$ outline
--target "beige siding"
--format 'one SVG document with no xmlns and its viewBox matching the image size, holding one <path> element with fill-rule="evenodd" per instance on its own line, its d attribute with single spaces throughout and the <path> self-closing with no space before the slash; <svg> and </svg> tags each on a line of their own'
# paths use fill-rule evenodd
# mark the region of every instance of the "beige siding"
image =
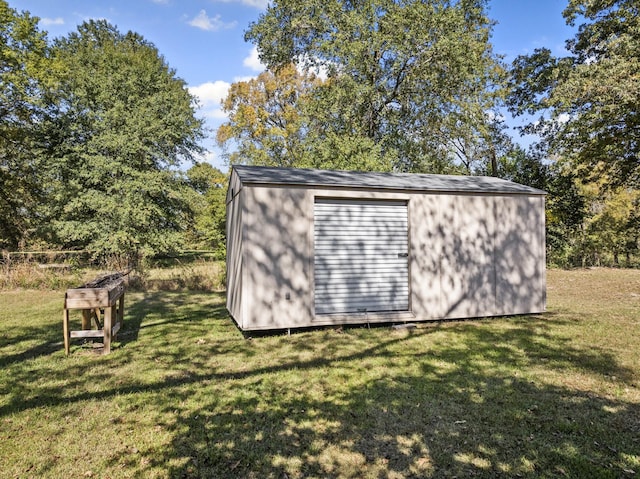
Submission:
<svg viewBox="0 0 640 479">
<path fill-rule="evenodd" d="M 409 216 L 410 248 L 410 274 L 411 308 L 417 318 L 428 319 L 442 318 L 440 273 L 441 263 L 441 253 L 444 247 L 440 224 L 441 195 L 425 195 L 412 195 L 408 205 Z"/>
<path fill-rule="evenodd" d="M 313 316 L 313 301 L 311 293 L 311 284 L 313 277 L 310 270 L 311 251 L 310 228 L 313 212 L 313 204 L 309 200 L 310 196 L 307 190 L 299 188 L 280 188 L 252 187 L 243 189 L 247 194 L 246 240 L 245 285 L 245 324 L 254 329 L 265 329 L 306 326 L 311 323 Z"/>
<path fill-rule="evenodd" d="M 495 234 L 495 263 L 497 283 L 496 294 L 497 314 L 520 314 L 545 311 L 546 306 L 545 279 L 544 197 L 513 196 L 497 197 L 495 214 L 499 225 Z"/>
<path fill-rule="evenodd" d="M 454 195 L 441 195 L 440 200 L 440 222 L 438 230 L 442 242 L 440 279 L 441 297 L 440 318 L 459 318 L 485 316 L 495 314 L 495 281 L 493 259 L 493 240 L 495 229 L 493 214 L 493 205 L 495 198 L 491 196 Z"/>
<path fill-rule="evenodd" d="M 242 274 L 244 265 L 243 262 L 243 235 L 244 225 L 243 221 L 244 217 L 242 210 L 243 206 L 242 201 L 244 194 L 241 194 L 240 186 L 235 172 L 233 171 L 227 196 L 226 215 L 227 257 L 226 263 L 227 267 L 226 277 L 227 279 L 227 308 L 232 316 L 238 323 L 241 328 L 243 319 L 242 310 L 243 289 Z"/>
<path fill-rule="evenodd" d="M 241 259 L 234 247 L 229 249 L 229 261 L 238 265 L 229 264 L 229 288 L 242 288 L 242 293 L 229 293 L 229 309 L 241 328 L 251 330 L 399 320 L 426 320 L 529 313 L 545 311 L 544 200 L 543 196 L 505 195 L 428 194 L 415 192 L 389 192 L 385 191 L 256 186 L 242 187 L 240 198 L 243 210 L 231 218 L 231 222 L 242 222 L 245 233 L 241 242 L 244 252 Z M 313 287 L 313 205 L 315 198 L 391 199 L 407 201 L 409 222 L 410 313 L 370 314 L 315 315 Z M 230 227 L 229 233 L 242 236 L 238 227 Z M 244 271 L 239 280 L 238 269 Z"/>
</svg>

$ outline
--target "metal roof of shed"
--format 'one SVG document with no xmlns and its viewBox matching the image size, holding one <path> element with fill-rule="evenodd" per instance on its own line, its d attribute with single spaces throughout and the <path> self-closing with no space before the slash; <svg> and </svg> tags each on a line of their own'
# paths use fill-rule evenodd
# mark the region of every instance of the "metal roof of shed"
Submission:
<svg viewBox="0 0 640 479">
<path fill-rule="evenodd" d="M 546 195 L 544 191 L 499 178 L 483 176 L 467 176 L 403 173 L 384 173 L 288 168 L 235 165 L 233 167 L 242 183 L 250 185 L 260 185 L 264 184 L 318 187 L 328 187 L 401 190 L 440 192 L 493 193 L 540 195 Z"/>
</svg>

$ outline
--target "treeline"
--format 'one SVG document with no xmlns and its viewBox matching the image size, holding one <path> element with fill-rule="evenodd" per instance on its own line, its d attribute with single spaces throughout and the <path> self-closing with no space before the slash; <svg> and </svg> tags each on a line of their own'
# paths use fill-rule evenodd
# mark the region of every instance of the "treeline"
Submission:
<svg viewBox="0 0 640 479">
<path fill-rule="evenodd" d="M 38 19 L 25 12 L 18 12 L 0 0 L 0 248 L 5 250 L 47 248 L 91 250 L 97 258 L 121 256 L 125 262 L 147 254 L 167 252 L 190 245 L 218 248 L 223 245 L 219 224 L 225 220 L 212 204 L 217 203 L 224 176 L 205 163 L 184 172 L 202 150 L 199 144 L 204 135 L 202 121 L 195 116 L 196 104 L 185 84 L 167 64 L 154 45 L 132 31 L 124 34 L 105 21 L 87 21 L 67 36 L 50 41 L 39 28 Z"/>
<path fill-rule="evenodd" d="M 576 37 L 566 42 L 571 55 L 557 59 L 545 48 L 506 64 L 491 49 L 492 24 L 485 0 L 374 0 L 367 2 L 308 0 L 274 0 L 257 21 L 249 25 L 244 38 L 256 45 L 267 70 L 253 80 L 233 84 L 222 106 L 229 116 L 215 136 L 230 163 L 382 171 L 496 175 L 548 191 L 546 224 L 549 262 L 560 266 L 637 265 L 640 231 L 640 170 L 638 106 L 640 102 L 640 17 L 635 0 L 601 2 L 570 0 L 564 13 L 568 23 L 581 22 Z M 49 40 L 35 18 L 0 1 L 0 248 L 10 250 L 29 248 L 80 249 L 94 251 L 97 258 L 118 256 L 127 259 L 197 247 L 224 252 L 224 199 L 226 176 L 206 163 L 197 163 L 205 130 L 186 86 L 152 44 L 134 32 L 122 33 L 105 21 L 87 21 L 66 37 Z M 506 112 L 529 119 L 522 133 L 536 133 L 541 141 L 526 151 L 516 145 L 506 131 Z"/>
<path fill-rule="evenodd" d="M 323 0 L 277 0 L 246 30 L 245 39 L 254 43 L 268 70 L 253 80 L 233 84 L 223 106 L 230 119 L 217 131 L 217 140 L 232 163 L 411 172 L 496 175 L 546 190 L 548 261 L 559 266 L 616 265 L 637 266 L 640 231 L 640 114 L 640 14 L 637 0 L 570 0 L 563 14 L 569 24 L 581 23 L 574 38 L 567 40 L 568 56 L 556 59 L 546 47 L 506 65 L 491 46 L 492 21 L 486 12 L 491 3 L 482 0 L 336 1 L 327 6 Z M 506 134 L 505 117 L 506 112 L 529 119 L 521 133 L 536 133 L 541 140 L 525 152 Z"/>
</svg>

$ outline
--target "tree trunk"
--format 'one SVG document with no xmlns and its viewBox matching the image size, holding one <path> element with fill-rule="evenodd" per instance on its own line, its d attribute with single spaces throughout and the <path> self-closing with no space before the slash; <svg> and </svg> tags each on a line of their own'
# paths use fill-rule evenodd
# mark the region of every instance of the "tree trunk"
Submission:
<svg viewBox="0 0 640 479">
<path fill-rule="evenodd" d="M 496 177 L 498 176 L 498 173 L 497 160 L 494 146 L 492 144 L 491 149 L 491 176 Z"/>
</svg>

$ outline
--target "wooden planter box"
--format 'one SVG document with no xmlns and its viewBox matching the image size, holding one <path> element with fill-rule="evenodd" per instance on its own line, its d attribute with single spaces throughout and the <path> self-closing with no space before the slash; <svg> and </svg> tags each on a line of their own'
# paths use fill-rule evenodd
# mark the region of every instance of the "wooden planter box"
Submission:
<svg viewBox="0 0 640 479">
<path fill-rule="evenodd" d="M 104 354 L 110 353 L 111 341 L 115 338 L 123 323 L 124 313 L 124 303 L 125 283 L 122 275 L 110 275 L 95 280 L 77 288 L 68 289 L 65 294 L 65 299 L 63 319 L 63 328 L 65 352 L 68 356 L 70 349 L 70 338 L 103 338 Z M 82 310 L 82 330 L 69 330 L 69 311 L 72 309 Z M 91 320 L 95 319 L 97 329 L 92 329 Z M 103 324 L 99 323 L 103 315 Z"/>
</svg>

